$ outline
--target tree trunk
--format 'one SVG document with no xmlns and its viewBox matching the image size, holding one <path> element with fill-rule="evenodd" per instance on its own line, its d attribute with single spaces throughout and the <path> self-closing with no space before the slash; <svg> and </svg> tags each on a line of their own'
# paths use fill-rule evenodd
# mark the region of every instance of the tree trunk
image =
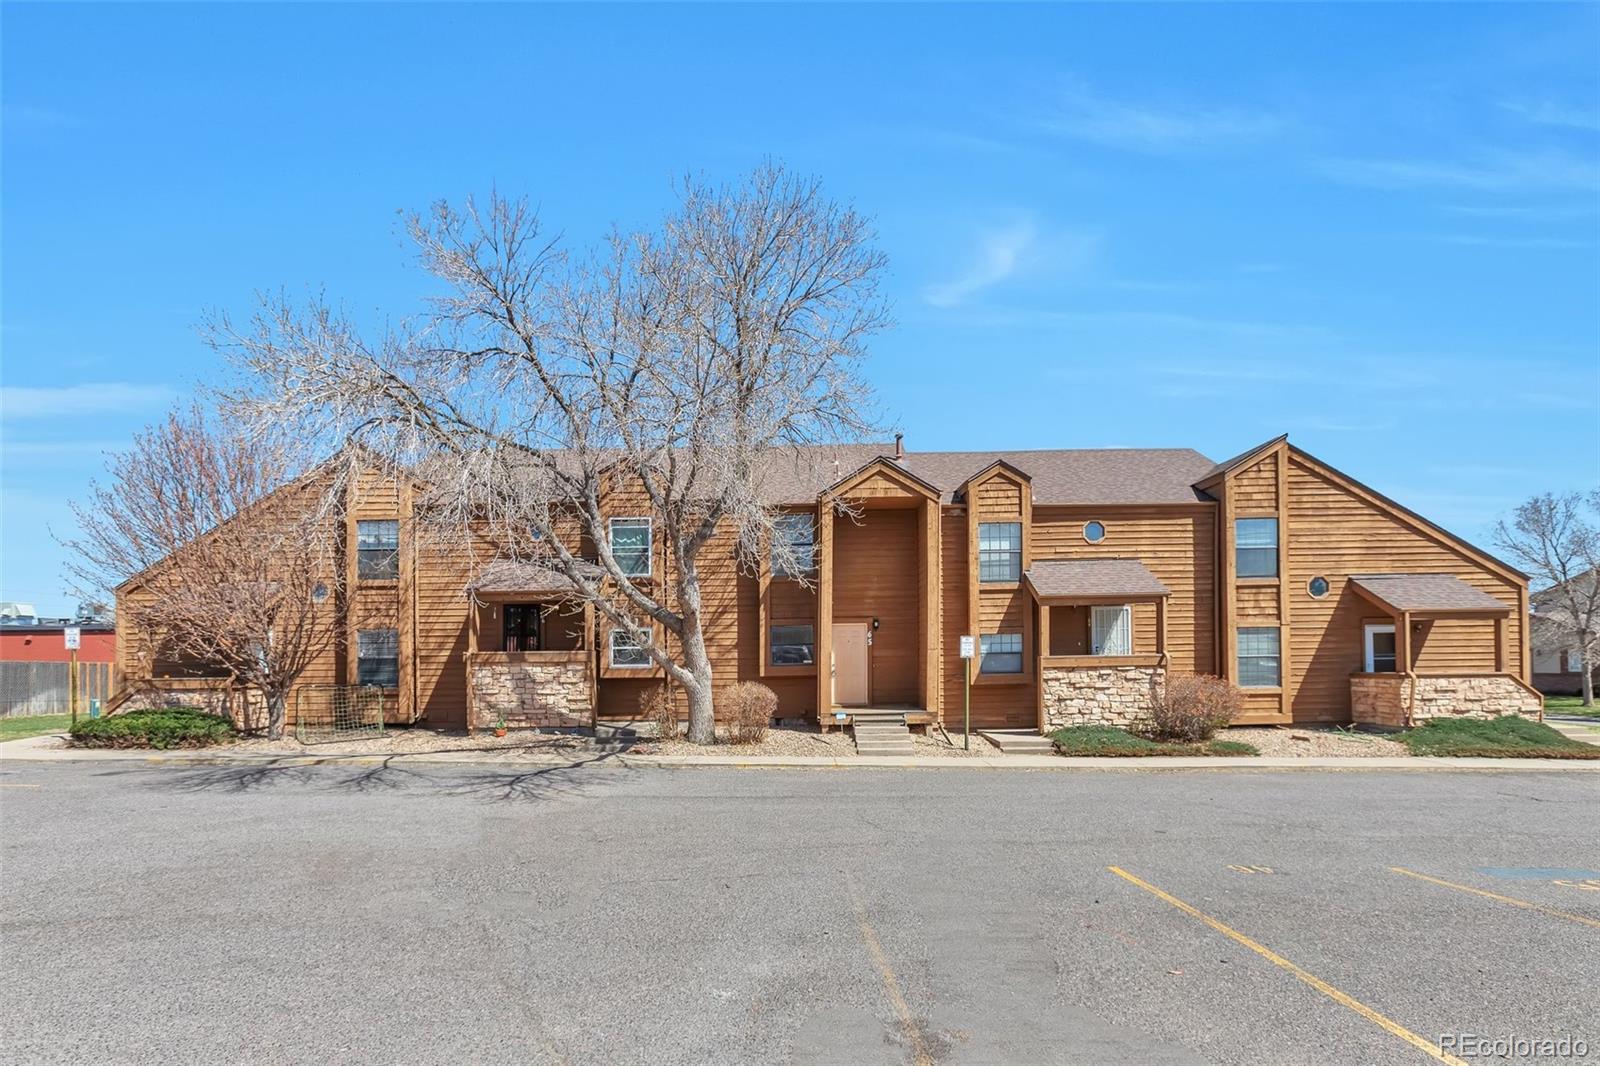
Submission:
<svg viewBox="0 0 1600 1066">
<path fill-rule="evenodd" d="M 715 728 L 712 692 L 712 668 L 705 646 L 698 615 L 687 618 L 682 637 L 685 667 L 692 676 L 692 683 L 685 685 L 689 705 L 688 740 L 696 744 L 711 744 L 715 742 Z"/>
<path fill-rule="evenodd" d="M 285 728 L 287 700 L 286 695 L 283 691 L 274 689 L 265 691 L 267 707 L 267 721 L 268 739 L 277 740 L 283 737 Z"/>
<path fill-rule="evenodd" d="M 1594 704 L 1594 692 L 1593 677 L 1594 667 L 1592 653 L 1587 649 L 1580 651 L 1580 660 L 1582 704 L 1585 708 L 1592 708 Z"/>
</svg>

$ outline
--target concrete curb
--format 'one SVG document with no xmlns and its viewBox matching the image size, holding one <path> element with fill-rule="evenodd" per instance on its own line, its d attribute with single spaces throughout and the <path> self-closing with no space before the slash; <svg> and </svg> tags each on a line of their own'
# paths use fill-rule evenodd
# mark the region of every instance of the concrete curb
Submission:
<svg viewBox="0 0 1600 1066">
<path fill-rule="evenodd" d="M 1397 757 L 1365 758 L 1315 757 L 1198 757 L 1106 758 L 1021 755 L 961 758 L 931 756 L 781 756 L 645 755 L 597 751 L 580 756 L 528 754 L 499 758 L 480 751 L 380 754 L 249 754 L 245 753 L 61 748 L 59 736 L 48 735 L 0 743 L 0 762 L 113 762 L 179 766 L 245 766 L 282 767 L 328 765 L 463 765 L 493 767 L 639 768 L 848 769 L 878 768 L 948 770 L 1013 770 L 1188 771 L 1205 770 L 1442 771 L 1483 770 L 1600 773 L 1600 761 L 1527 759 Z"/>
</svg>

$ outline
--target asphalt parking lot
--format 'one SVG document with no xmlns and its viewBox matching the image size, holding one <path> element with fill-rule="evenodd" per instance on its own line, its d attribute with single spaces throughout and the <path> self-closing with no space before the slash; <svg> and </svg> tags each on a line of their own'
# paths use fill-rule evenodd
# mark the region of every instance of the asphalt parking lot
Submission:
<svg viewBox="0 0 1600 1066">
<path fill-rule="evenodd" d="M 0 766 L 4 907 L 0 920 L 0 1032 L 7 1062 L 1028 1063 L 1418 1063 L 1434 1061 L 1447 1034 L 1578 1040 L 1600 1061 L 1600 779 L 1586 774 L 1479 772 L 1168 772 L 577 770 L 381 766 L 280 768 L 9 763 Z"/>
</svg>

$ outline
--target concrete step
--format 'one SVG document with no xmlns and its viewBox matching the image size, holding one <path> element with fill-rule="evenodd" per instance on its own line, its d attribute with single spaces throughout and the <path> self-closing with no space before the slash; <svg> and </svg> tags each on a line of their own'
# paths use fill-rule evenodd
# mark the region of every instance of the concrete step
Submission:
<svg viewBox="0 0 1600 1066">
<path fill-rule="evenodd" d="M 870 718 L 856 717 L 851 725 L 858 753 L 864 755 L 907 756 L 914 755 L 915 751 L 909 730 L 904 721 L 903 712 L 895 715 L 875 715 Z"/>
<path fill-rule="evenodd" d="M 1032 730 L 978 730 L 978 735 L 992 743 L 1004 753 L 1019 754 L 1051 754 L 1054 750 L 1052 740 Z"/>
</svg>

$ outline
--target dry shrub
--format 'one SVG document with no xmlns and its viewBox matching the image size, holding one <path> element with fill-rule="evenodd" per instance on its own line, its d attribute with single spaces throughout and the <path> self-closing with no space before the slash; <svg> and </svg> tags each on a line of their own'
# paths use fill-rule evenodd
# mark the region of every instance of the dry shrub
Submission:
<svg viewBox="0 0 1600 1066">
<path fill-rule="evenodd" d="M 1232 722 L 1242 708 L 1242 692 L 1232 683 L 1210 675 L 1182 675 L 1168 678 L 1163 695 L 1157 699 L 1146 732 L 1155 739 L 1185 742 L 1209 740 L 1220 729 Z"/>
<path fill-rule="evenodd" d="M 643 721 L 654 723 L 657 729 L 657 737 L 662 740 L 676 739 L 680 732 L 680 723 L 676 703 L 669 689 L 664 683 L 650 688 L 640 693 L 639 702 L 640 717 Z"/>
<path fill-rule="evenodd" d="M 728 728 L 728 741 L 735 744 L 758 743 L 765 738 L 770 722 L 777 712 L 778 702 L 775 693 L 765 685 L 753 682 L 741 682 L 727 691 L 722 698 L 723 716 Z"/>
</svg>

